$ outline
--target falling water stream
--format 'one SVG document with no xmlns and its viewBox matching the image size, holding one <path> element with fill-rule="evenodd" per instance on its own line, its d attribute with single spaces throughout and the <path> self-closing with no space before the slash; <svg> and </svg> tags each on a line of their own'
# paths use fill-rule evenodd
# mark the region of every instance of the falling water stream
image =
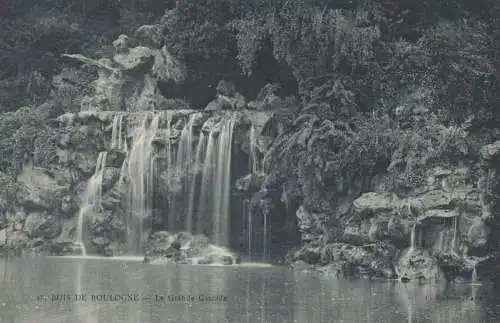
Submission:
<svg viewBox="0 0 500 323">
<path fill-rule="evenodd" d="M 249 157 L 249 171 L 252 176 L 257 176 L 261 173 L 260 160 L 258 153 L 257 138 L 257 131 L 256 127 L 252 123 L 249 133 L 250 152 Z M 252 254 L 253 240 L 253 224 L 252 213 L 249 207 L 247 212 L 248 222 L 248 229 L 247 227 L 248 235 L 248 253 L 250 259 Z M 263 228 L 264 232 L 263 243 L 263 258 L 267 260 L 267 241 L 268 231 L 267 233 L 268 221 L 266 213 L 263 217 Z"/>
<path fill-rule="evenodd" d="M 127 147 L 126 133 L 124 123 L 124 114 L 116 113 L 113 118 L 110 148 L 126 152 L 127 156 L 121 167 L 118 189 L 127 193 L 125 199 L 126 214 L 124 218 L 127 229 L 126 237 L 129 254 L 141 254 L 144 246 L 145 221 L 151 219 L 156 205 L 154 198 L 155 191 L 160 184 L 166 183 L 167 227 L 170 232 L 183 231 L 203 234 L 209 237 L 214 245 L 229 247 L 230 242 L 231 200 L 233 139 L 237 113 L 229 113 L 222 115 L 215 125 L 211 123 L 210 132 L 194 126 L 200 115 L 195 113 L 188 115 L 185 124 L 174 118 L 175 110 L 146 113 L 134 128 L 127 118 L 127 125 L 132 127 L 132 136 L 131 145 Z M 99 156 L 98 164 L 95 173 L 89 181 L 85 201 L 80 211 L 77 239 L 82 245 L 83 219 L 85 211 L 100 198 L 103 172 L 107 154 L 103 152 Z M 249 166 L 251 174 L 257 174 L 261 171 L 256 139 L 256 130 L 253 125 L 249 131 L 250 143 Z M 263 239 L 264 257 L 268 256 L 269 219 L 264 217 Z M 251 254 L 254 224 L 249 211 L 247 215 L 248 235 L 248 250 Z M 161 178 L 157 170 L 159 158 L 166 157 L 166 164 L 161 170 Z M 163 147 L 156 144 L 157 139 L 164 143 Z"/>
<path fill-rule="evenodd" d="M 414 250 L 416 247 L 416 228 L 417 224 L 416 221 L 413 225 L 410 236 L 410 250 Z"/>
<path fill-rule="evenodd" d="M 84 239 L 84 220 L 85 216 L 91 209 L 96 204 L 101 202 L 102 192 L 102 184 L 105 167 L 106 165 L 107 153 L 108 152 L 104 151 L 99 153 L 96 166 L 94 173 L 88 182 L 84 195 L 83 202 L 81 206 L 79 211 L 77 228 L 76 235 L 76 242 L 81 248 L 83 257 L 87 255 Z"/>
<path fill-rule="evenodd" d="M 268 260 L 268 214 L 267 212 L 263 214 L 263 223 L 264 230 L 263 247 L 263 256 L 264 260 Z"/>
<path fill-rule="evenodd" d="M 234 116 L 230 115 L 222 118 L 218 125 L 213 128 L 208 135 L 208 141 L 206 147 L 205 156 L 202 169 L 201 192 L 198 209 L 197 224 L 197 233 L 204 233 L 211 237 L 213 241 L 216 245 L 229 246 L 230 197 L 231 181 L 232 144 L 235 121 Z M 212 221 L 210 226 L 207 220 L 207 216 Z"/>
<path fill-rule="evenodd" d="M 256 127 L 252 124 L 250 131 L 250 136 L 249 134 L 250 140 L 250 162 L 251 168 L 250 170 L 252 174 L 256 174 L 260 173 L 260 164 L 257 149 L 257 144 Z"/>
<path fill-rule="evenodd" d="M 128 201 L 128 216 L 126 220 L 128 229 L 127 236 L 127 242 L 130 253 L 140 253 L 142 248 L 143 219 L 151 215 L 152 209 L 154 181 L 153 167 L 154 148 L 153 141 L 160 125 L 162 114 L 156 114 L 152 116 L 148 113 L 142 121 L 141 126 L 136 129 L 133 140 L 133 144 L 127 158 L 126 177 L 130 183 L 129 188 Z"/>
<path fill-rule="evenodd" d="M 214 192 L 210 192 L 205 188 L 212 187 L 214 181 L 213 176 L 214 171 L 213 170 L 215 162 L 215 140 L 214 135 L 215 131 L 213 128 L 208 135 L 206 150 L 202 170 L 201 191 L 198 208 L 198 219 L 196 227 L 196 233 L 201 234 L 207 234 L 209 233 L 203 230 L 206 226 L 202 212 L 206 214 L 213 214 L 212 204 L 209 195 Z"/>
<path fill-rule="evenodd" d="M 458 221 L 458 217 L 455 216 L 453 219 L 453 236 L 451 245 L 452 251 L 452 252 L 456 252 L 457 242 L 457 237 Z"/>
<path fill-rule="evenodd" d="M 218 148 L 216 174 L 216 180 L 214 183 L 214 189 L 215 195 L 213 196 L 215 207 L 214 206 L 213 220 L 215 227 L 213 231 L 214 241 L 215 244 L 225 246 L 229 246 L 229 231 L 230 209 L 231 170 L 232 150 L 233 134 L 235 121 L 233 116 L 231 116 L 224 120 L 217 144 L 218 144 Z"/>
<path fill-rule="evenodd" d="M 124 115 L 120 113 L 116 113 L 113 119 L 112 129 L 111 144 L 111 149 L 125 150 L 126 151 L 127 150 L 126 146 L 126 142 L 127 141 L 123 140 L 123 134 L 122 136 L 123 130 L 123 117 Z"/>
<path fill-rule="evenodd" d="M 195 157 L 193 165 L 190 173 L 189 182 L 188 205 L 187 209 L 186 222 L 186 232 L 193 232 L 194 228 L 193 222 L 194 210 L 194 201 L 196 190 L 197 185 L 196 176 L 202 164 L 201 163 L 203 155 L 203 150 L 206 144 L 206 135 L 201 132 L 196 148 L 195 153 Z"/>
<path fill-rule="evenodd" d="M 476 264 L 474 264 L 474 265 L 471 277 L 471 283 L 476 284 L 479 282 L 478 275 L 477 276 Z"/>
</svg>

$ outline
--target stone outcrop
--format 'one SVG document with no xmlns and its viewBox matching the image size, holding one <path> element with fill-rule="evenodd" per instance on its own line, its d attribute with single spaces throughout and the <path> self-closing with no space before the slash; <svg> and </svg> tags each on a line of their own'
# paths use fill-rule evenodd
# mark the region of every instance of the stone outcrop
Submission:
<svg viewBox="0 0 500 323">
<path fill-rule="evenodd" d="M 181 232 L 176 234 L 172 234 L 166 231 L 159 231 L 151 235 L 147 243 L 146 254 L 144 262 L 149 263 L 168 263 L 191 264 L 207 265 L 212 264 L 229 265 L 236 264 L 237 260 L 237 256 L 226 249 L 210 245 L 208 240 L 205 236 L 199 235 L 192 235 L 185 232 Z"/>
<path fill-rule="evenodd" d="M 482 276 L 492 279 L 491 269 L 497 265 L 491 256 L 484 258 L 495 239 L 492 235 L 496 222 L 491 216 L 491 209 L 495 207 L 494 199 L 488 198 L 496 189 L 495 182 L 497 150 L 496 143 L 482 147 L 481 152 L 481 176 L 477 176 L 477 166 L 443 168 L 439 166 L 427 170 L 424 185 L 415 190 L 412 195 L 404 195 L 382 190 L 364 193 L 352 200 L 351 206 L 340 221 L 334 221 L 334 226 L 326 224 L 334 218 L 332 214 L 325 213 L 320 217 L 315 212 L 305 212 L 306 208 L 302 204 L 297 211 L 297 221 L 304 246 L 290 254 L 288 260 L 293 267 L 296 263 L 301 268 L 339 275 L 345 271 L 345 266 L 355 268 L 356 272 L 365 271 L 367 276 L 399 278 L 404 281 L 416 280 L 422 282 L 444 279 L 451 281 L 470 279 L 475 266 L 482 268 Z M 358 255 L 366 255 L 366 246 L 376 245 L 387 251 L 383 257 L 368 253 L 374 260 L 370 264 L 360 261 Z M 340 246 L 354 250 L 363 250 L 353 254 L 343 252 L 337 257 L 321 257 L 334 246 Z M 329 236 L 325 239 L 325 233 L 339 227 L 343 229 L 343 233 Z M 382 264 L 383 271 L 375 263 Z M 339 241 L 332 245 L 330 241 Z"/>
<path fill-rule="evenodd" d="M 93 60 L 78 54 L 64 56 L 95 65 L 99 70 L 98 79 L 93 82 L 94 92 L 82 98 L 82 110 L 124 110 L 128 111 L 157 110 L 177 108 L 181 105 L 185 104 L 178 100 L 164 98 L 160 92 L 157 82 L 171 80 L 176 83 L 183 83 L 187 72 L 185 65 L 169 54 L 165 46 L 160 49 L 141 46 L 131 47 L 128 35 L 120 35 L 113 43 L 116 52 L 112 58 L 105 58 L 98 60 Z M 144 31 L 149 28 L 140 29 Z"/>
</svg>

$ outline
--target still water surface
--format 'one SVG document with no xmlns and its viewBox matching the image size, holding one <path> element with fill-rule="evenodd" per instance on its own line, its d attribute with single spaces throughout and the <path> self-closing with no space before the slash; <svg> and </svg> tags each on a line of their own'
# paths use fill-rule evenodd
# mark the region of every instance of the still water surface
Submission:
<svg viewBox="0 0 500 323">
<path fill-rule="evenodd" d="M 0 262 L 0 322 L 5 323 L 66 323 L 131 323 L 188 322 L 219 323 L 223 322 L 246 323 L 274 322 L 279 323 L 296 322 L 300 323 L 343 322 L 454 322 L 500 322 L 500 303 L 491 287 L 466 285 L 424 286 L 387 282 L 352 281 L 327 279 L 278 267 L 242 266 L 217 267 L 213 266 L 163 265 L 144 264 L 133 259 L 34 258 L 5 261 Z M 86 299 L 75 301 L 75 294 Z M 52 300 L 58 294 L 59 300 Z"/>
</svg>

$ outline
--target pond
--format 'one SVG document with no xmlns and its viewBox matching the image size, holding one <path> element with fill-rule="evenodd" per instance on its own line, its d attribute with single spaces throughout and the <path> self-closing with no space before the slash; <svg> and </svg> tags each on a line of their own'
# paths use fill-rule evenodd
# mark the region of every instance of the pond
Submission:
<svg viewBox="0 0 500 323">
<path fill-rule="evenodd" d="M 107 258 L 48 257 L 5 260 L 0 261 L 0 321 L 6 323 L 61 322 L 82 323 L 113 322 L 128 323 L 179 322 L 250 322 L 297 323 L 320 322 L 493 322 L 500 322 L 500 299 L 489 285 L 427 285 L 409 284 L 393 281 L 343 280 L 327 278 L 279 267 L 250 264 L 238 266 L 205 266 L 144 264 L 137 258 Z"/>
</svg>

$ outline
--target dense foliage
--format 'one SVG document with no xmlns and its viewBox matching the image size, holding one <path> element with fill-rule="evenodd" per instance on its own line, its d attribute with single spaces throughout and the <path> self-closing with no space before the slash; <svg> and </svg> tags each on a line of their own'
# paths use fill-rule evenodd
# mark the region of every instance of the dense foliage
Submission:
<svg viewBox="0 0 500 323">
<path fill-rule="evenodd" d="M 117 0 L 51 1 L 8 0 L 0 11 L 0 64 L 5 67 L 0 73 L 0 109 L 5 111 L 45 99 L 50 91 L 52 76 L 64 67 L 60 54 L 69 51 L 99 57 L 105 55 L 112 39 L 122 32 L 131 34 L 141 24 L 158 23 L 163 31 L 162 43 L 176 57 L 187 62 L 195 79 L 202 83 L 217 75 L 256 77 L 257 87 L 280 80 L 287 73 L 293 76 L 294 85 L 284 84 L 299 98 L 301 109 L 290 111 L 289 117 L 296 120 L 276 142 L 267 157 L 268 187 L 293 181 L 294 192 L 301 198 L 331 192 L 330 196 L 317 196 L 314 200 L 334 201 L 335 193 L 347 190 L 358 177 L 369 178 L 378 172 L 393 174 L 395 188 L 408 188 L 419 183 L 422 169 L 437 161 L 451 163 L 457 158 L 474 158 L 474 142 L 485 136 L 493 140 L 497 137 L 499 85 L 496 72 L 500 66 L 500 6 L 493 0 L 470 1 L 340 0 L 239 0 L 121 1 Z M 286 64 L 287 72 L 275 68 L 280 64 Z"/>
</svg>

